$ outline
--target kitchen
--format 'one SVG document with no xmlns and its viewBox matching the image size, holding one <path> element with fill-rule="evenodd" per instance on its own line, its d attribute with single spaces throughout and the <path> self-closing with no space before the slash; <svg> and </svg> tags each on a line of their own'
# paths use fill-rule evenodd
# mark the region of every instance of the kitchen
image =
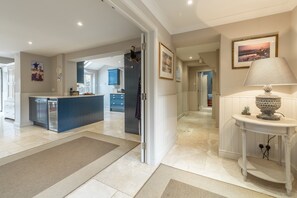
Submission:
<svg viewBox="0 0 297 198">
<path fill-rule="evenodd" d="M 69 96 L 30 96 L 29 102 L 30 110 L 30 120 L 35 124 L 57 132 L 61 132 L 78 127 L 104 120 L 105 115 L 109 116 L 111 114 L 119 116 L 123 121 L 123 132 L 135 134 L 139 134 L 139 120 L 135 116 L 136 109 L 141 107 L 137 107 L 137 96 L 140 73 L 140 52 L 133 53 L 133 59 L 130 52 L 126 54 L 106 57 L 104 58 L 80 61 L 76 63 L 77 69 L 77 87 L 71 87 L 69 90 Z"/>
</svg>

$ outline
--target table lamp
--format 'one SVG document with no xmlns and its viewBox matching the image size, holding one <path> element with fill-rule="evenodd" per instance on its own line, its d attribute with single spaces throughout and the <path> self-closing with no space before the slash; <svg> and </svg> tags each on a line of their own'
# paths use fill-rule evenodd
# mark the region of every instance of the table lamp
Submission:
<svg viewBox="0 0 297 198">
<path fill-rule="evenodd" d="M 276 57 L 274 58 L 269 58 L 257 60 L 252 63 L 247 75 L 246 79 L 244 83 L 245 86 L 264 86 L 265 94 L 256 96 L 256 106 L 260 109 L 261 113 L 256 117 L 258 118 L 268 120 L 280 120 L 280 115 L 274 115 L 275 111 L 281 107 L 281 98 L 278 96 L 271 93 L 272 89 L 272 85 L 292 85 L 297 84 L 297 80 L 289 66 L 287 62 L 284 58 Z"/>
</svg>

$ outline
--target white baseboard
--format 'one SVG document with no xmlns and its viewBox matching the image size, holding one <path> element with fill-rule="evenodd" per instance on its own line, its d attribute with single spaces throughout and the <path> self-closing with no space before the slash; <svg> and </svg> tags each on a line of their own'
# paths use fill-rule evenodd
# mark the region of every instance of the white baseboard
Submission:
<svg viewBox="0 0 297 198">
<path fill-rule="evenodd" d="M 227 151 L 221 150 L 219 150 L 219 157 L 225 158 L 232 159 L 236 160 L 241 157 L 241 154 Z"/>
<path fill-rule="evenodd" d="M 15 121 L 14 126 L 19 128 L 28 126 L 32 126 L 33 124 L 33 122 L 28 122 L 18 123 L 20 122 L 16 123 Z"/>
</svg>

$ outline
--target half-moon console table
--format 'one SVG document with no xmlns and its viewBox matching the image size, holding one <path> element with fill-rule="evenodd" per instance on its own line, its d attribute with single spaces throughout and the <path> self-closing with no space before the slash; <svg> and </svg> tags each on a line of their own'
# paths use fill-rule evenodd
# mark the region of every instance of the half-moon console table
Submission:
<svg viewBox="0 0 297 198">
<path fill-rule="evenodd" d="M 294 179 L 293 175 L 291 174 L 290 151 L 290 143 L 295 133 L 295 127 L 297 127 L 297 120 L 292 119 L 288 118 L 281 118 L 281 120 L 277 121 L 264 120 L 256 118 L 256 116 L 252 115 L 233 115 L 232 117 L 236 120 L 236 124 L 240 129 L 242 133 L 242 157 L 238 161 L 239 166 L 242 168 L 242 171 L 245 181 L 247 176 L 247 173 L 263 179 L 269 181 L 277 183 L 284 183 L 286 187 L 287 193 L 290 196 L 292 188 L 292 183 Z M 257 158 L 249 157 L 247 159 L 246 146 L 246 141 L 247 143 L 246 134 L 248 132 L 257 133 L 261 134 L 274 135 L 278 136 L 279 163 L 280 164 L 275 163 L 275 162 Z M 282 142 L 284 142 L 285 154 L 285 167 L 281 167 L 282 151 Z"/>
</svg>

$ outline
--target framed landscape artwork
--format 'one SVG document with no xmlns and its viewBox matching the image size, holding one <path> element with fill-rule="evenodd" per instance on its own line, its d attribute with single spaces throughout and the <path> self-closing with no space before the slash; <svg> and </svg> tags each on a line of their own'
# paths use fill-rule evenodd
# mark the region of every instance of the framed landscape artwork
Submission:
<svg viewBox="0 0 297 198">
<path fill-rule="evenodd" d="M 174 76 L 173 72 L 174 70 L 173 58 L 173 54 L 166 46 L 161 43 L 160 42 L 159 49 L 159 77 L 165 79 L 173 80 Z"/>
<path fill-rule="evenodd" d="M 271 36 L 257 37 L 240 40 L 237 40 L 232 42 L 232 69 L 234 69 L 249 68 L 252 62 L 256 60 L 268 58 L 277 57 L 278 53 L 278 35 L 269 35 Z"/>
</svg>

